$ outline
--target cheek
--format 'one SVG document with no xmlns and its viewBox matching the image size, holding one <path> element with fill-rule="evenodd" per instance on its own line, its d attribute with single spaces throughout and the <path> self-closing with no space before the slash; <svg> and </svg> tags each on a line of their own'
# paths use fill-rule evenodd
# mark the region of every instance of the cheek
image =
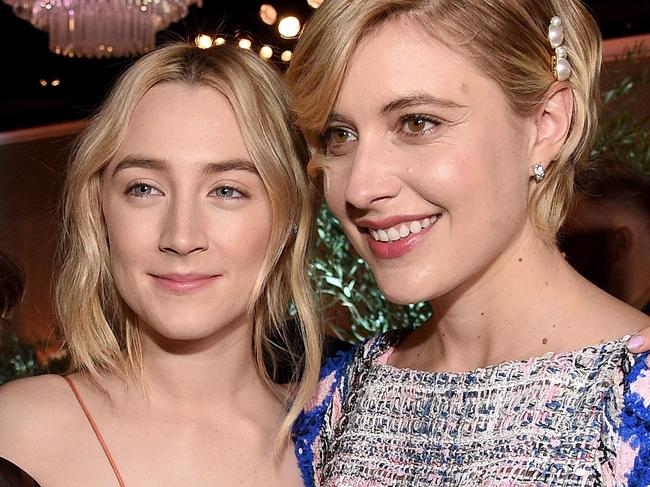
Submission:
<svg viewBox="0 0 650 487">
<path fill-rule="evenodd" d="M 219 235 L 223 237 L 215 239 L 215 244 L 221 248 L 220 252 L 224 255 L 229 255 L 232 262 L 238 262 L 241 267 L 249 270 L 252 278 L 256 278 L 264 260 L 271 240 L 272 226 L 273 225 L 269 202 L 267 207 L 260 207 L 247 214 L 229 218 L 217 225 L 213 230 L 213 235 Z"/>
<path fill-rule="evenodd" d="M 334 215 L 340 220 L 344 220 L 346 207 L 345 194 L 348 177 L 347 171 L 341 166 L 333 168 L 328 168 L 324 170 L 323 181 L 323 191 L 327 205 Z"/>
<path fill-rule="evenodd" d="M 526 212 L 528 185 L 526 172 L 522 170 L 521 155 L 512 150 L 512 146 L 506 147 L 484 144 L 479 148 L 460 151 L 449 157 L 437 160 L 431 179 L 451 206 L 450 210 L 460 211 L 464 213 L 470 212 L 477 217 L 489 220 L 499 220 L 506 215 Z"/>
<path fill-rule="evenodd" d="M 132 211 L 126 211 L 117 204 L 105 206 L 104 216 L 109 246 L 110 265 L 116 281 L 122 282 L 128 274 L 144 262 L 145 255 L 148 249 L 157 247 L 155 227 L 155 219 L 140 214 Z"/>
</svg>

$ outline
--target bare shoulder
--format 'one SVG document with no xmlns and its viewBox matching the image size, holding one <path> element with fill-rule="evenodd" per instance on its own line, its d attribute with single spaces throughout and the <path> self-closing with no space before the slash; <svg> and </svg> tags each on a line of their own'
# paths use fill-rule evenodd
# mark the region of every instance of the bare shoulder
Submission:
<svg viewBox="0 0 650 487">
<path fill-rule="evenodd" d="M 11 460 L 18 460 L 20 464 L 26 464 L 25 453 L 44 449 L 61 441 L 61 433 L 66 431 L 74 417 L 76 400 L 68 385 L 62 377 L 54 375 L 44 375 L 13 381 L 0 387 L 0 455 Z"/>
<path fill-rule="evenodd" d="M 592 302 L 592 307 L 593 319 L 597 328 L 600 328 L 604 339 L 610 339 L 635 333 L 640 330 L 650 326 L 650 317 L 631 306 L 607 294 L 603 293 L 600 299 Z"/>
</svg>

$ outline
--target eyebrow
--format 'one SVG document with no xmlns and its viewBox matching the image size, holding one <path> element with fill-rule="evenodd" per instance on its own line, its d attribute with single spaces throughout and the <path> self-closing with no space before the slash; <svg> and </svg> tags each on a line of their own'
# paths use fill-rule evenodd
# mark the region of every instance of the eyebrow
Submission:
<svg viewBox="0 0 650 487">
<path fill-rule="evenodd" d="M 128 155 L 123 158 L 115 167 L 112 172 L 112 178 L 120 171 L 129 168 L 139 168 L 162 172 L 171 173 L 171 164 L 165 159 L 152 158 L 135 155 Z M 205 163 L 201 169 L 202 175 L 213 175 L 230 171 L 245 171 L 258 174 L 257 168 L 250 160 L 242 159 L 229 159 L 227 160 Z"/>
<path fill-rule="evenodd" d="M 416 106 L 427 105 L 435 105 L 446 108 L 452 108 L 456 109 L 461 108 L 467 108 L 467 107 L 451 100 L 440 98 L 424 93 L 413 93 L 393 100 L 382 106 L 379 112 L 382 115 L 387 115 L 395 111 Z"/>
<path fill-rule="evenodd" d="M 436 105 L 445 108 L 459 109 L 468 107 L 451 100 L 440 98 L 424 93 L 415 93 L 403 96 L 389 102 L 382 106 L 379 111 L 380 115 L 385 116 L 395 111 L 422 105 Z M 327 125 L 336 122 L 348 124 L 352 123 L 348 118 L 336 112 L 332 112 L 328 118 Z"/>
<path fill-rule="evenodd" d="M 211 162 L 204 165 L 201 172 L 205 175 L 212 175 L 230 171 L 243 171 L 250 172 L 254 174 L 259 174 L 259 173 L 255 165 L 250 160 L 244 159 L 232 159 L 215 162 Z"/>
<path fill-rule="evenodd" d="M 336 112 L 332 112 L 328 118 L 326 123 L 326 127 L 330 125 L 330 124 L 334 122 L 346 124 L 352 124 L 351 120 L 344 116 Z"/>
<path fill-rule="evenodd" d="M 139 156 L 134 156 L 128 155 L 123 158 L 114 168 L 111 175 L 113 177 L 120 171 L 130 168 L 139 168 L 153 170 L 163 172 L 169 172 L 169 165 L 167 161 L 160 159 L 150 158 Z"/>
</svg>

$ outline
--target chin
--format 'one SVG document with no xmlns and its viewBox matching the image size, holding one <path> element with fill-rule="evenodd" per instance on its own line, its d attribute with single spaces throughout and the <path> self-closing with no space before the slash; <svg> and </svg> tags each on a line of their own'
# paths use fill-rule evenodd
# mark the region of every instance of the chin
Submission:
<svg viewBox="0 0 650 487">
<path fill-rule="evenodd" d="M 221 330 L 212 328 L 210 329 L 197 329 L 175 330 L 157 329 L 150 327 L 145 333 L 149 335 L 150 339 L 159 347 L 170 352 L 185 352 L 201 350 L 212 347 L 215 341 L 211 339 Z"/>
<path fill-rule="evenodd" d="M 146 320 L 147 324 L 144 329 L 156 340 L 161 339 L 165 341 L 181 342 L 185 341 L 189 342 L 202 340 L 213 336 L 228 325 L 225 324 L 215 323 L 215 320 L 206 318 L 201 319 L 189 313 L 181 316 L 175 316 L 157 317 Z"/>
<path fill-rule="evenodd" d="M 387 286 L 382 286 L 380 282 L 378 282 L 380 289 L 387 300 L 394 304 L 403 305 L 415 304 L 425 301 L 430 301 L 433 295 L 421 286 L 414 286 L 412 282 L 407 285 L 398 285 L 401 283 L 393 283 Z"/>
</svg>

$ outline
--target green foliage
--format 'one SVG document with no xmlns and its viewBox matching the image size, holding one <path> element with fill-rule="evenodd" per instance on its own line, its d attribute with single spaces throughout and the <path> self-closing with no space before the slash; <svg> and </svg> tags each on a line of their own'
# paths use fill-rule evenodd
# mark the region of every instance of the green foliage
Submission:
<svg viewBox="0 0 650 487">
<path fill-rule="evenodd" d="M 40 343 L 35 347 L 23 342 L 15 332 L 14 326 L 6 320 L 0 320 L 0 385 L 12 380 L 27 377 L 48 373 L 63 374 L 69 370 L 70 361 L 69 356 L 62 351 L 52 356 L 46 356 L 44 351 L 46 343 Z M 45 365 L 39 361 L 41 357 L 48 361 Z"/>
<path fill-rule="evenodd" d="M 640 90 L 645 90 L 647 96 L 650 85 L 650 68 L 645 57 L 641 56 L 640 50 L 630 52 L 612 68 L 614 76 L 619 72 L 627 72 L 632 71 L 636 74 L 625 76 L 618 82 L 604 89 L 602 94 L 603 110 L 598 135 L 592 155 L 604 152 L 608 153 L 618 160 L 625 161 L 640 169 L 650 176 L 650 114 L 646 112 L 642 118 L 638 118 L 631 115 L 625 108 L 640 103 L 647 108 L 648 102 L 640 98 L 638 94 Z"/>
<path fill-rule="evenodd" d="M 37 363 L 33 347 L 23 344 L 13 330 L 12 326 L 2 326 L 0 329 L 0 385 L 14 379 L 35 375 L 41 371 Z"/>
<path fill-rule="evenodd" d="M 340 338 L 352 341 L 359 341 L 371 335 L 397 328 L 418 326 L 430 316 L 431 311 L 427 302 L 406 306 L 400 306 L 388 303 L 377 287 L 374 278 L 366 263 L 355 254 L 341 228 L 340 223 L 323 204 L 317 220 L 318 239 L 315 257 L 312 262 L 312 278 L 323 305 L 325 325 Z"/>
<path fill-rule="evenodd" d="M 606 120 L 600 132 L 594 152 L 607 152 L 614 156 L 616 159 L 626 161 L 650 175 L 650 132 L 648 129 L 648 120 L 638 120 L 631 117 L 627 114 L 623 112 L 612 117 Z"/>
</svg>

